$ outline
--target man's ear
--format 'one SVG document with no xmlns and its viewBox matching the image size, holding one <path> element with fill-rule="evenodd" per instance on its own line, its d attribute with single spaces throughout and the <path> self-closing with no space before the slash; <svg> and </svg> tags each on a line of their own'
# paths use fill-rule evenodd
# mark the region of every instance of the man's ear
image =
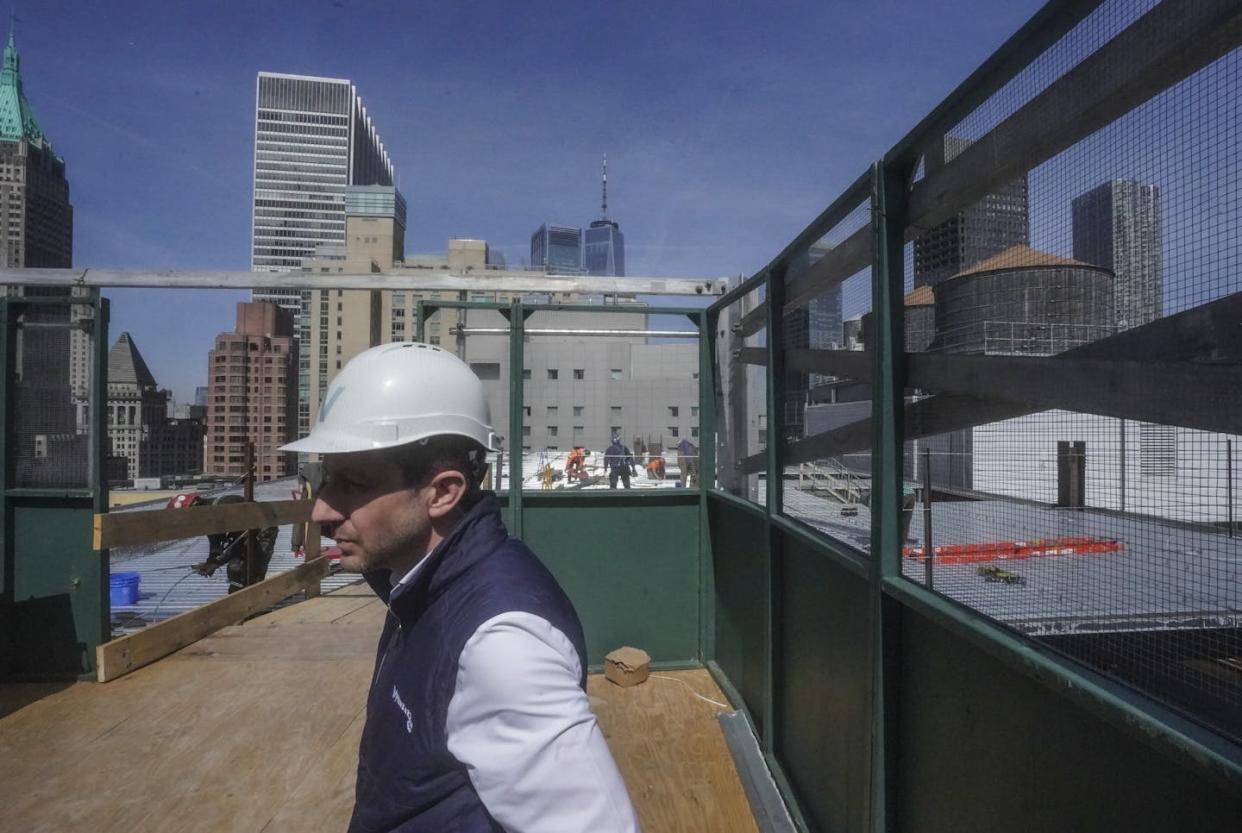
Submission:
<svg viewBox="0 0 1242 833">
<path fill-rule="evenodd" d="M 436 474 L 428 484 L 428 515 L 433 520 L 445 517 L 452 513 L 459 505 L 466 493 L 466 479 L 462 473 L 454 470 L 447 470 Z"/>
</svg>

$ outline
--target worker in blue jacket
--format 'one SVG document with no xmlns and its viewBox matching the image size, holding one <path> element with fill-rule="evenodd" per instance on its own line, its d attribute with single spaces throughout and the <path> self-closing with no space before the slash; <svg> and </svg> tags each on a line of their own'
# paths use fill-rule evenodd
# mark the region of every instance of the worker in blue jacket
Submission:
<svg viewBox="0 0 1242 833">
<path fill-rule="evenodd" d="M 496 447 L 482 384 L 467 365 L 451 354 L 423 344 L 398 342 L 359 353 L 331 382 L 312 434 L 282 450 L 324 454 L 324 478 L 311 517 L 338 544 L 343 569 L 359 571 L 389 609 L 377 653 L 361 743 L 351 833 L 592 831 L 596 833 L 634 833 L 638 828 L 633 806 L 585 694 L 586 651 L 583 632 L 574 608 L 551 574 L 522 542 L 507 535 L 495 497 L 479 488 L 487 467 L 486 452 Z"/>
<path fill-rule="evenodd" d="M 630 489 L 630 476 L 636 476 L 635 461 L 631 450 L 624 444 L 619 436 L 614 436 L 611 445 L 605 450 L 604 466 L 609 475 L 610 488 L 615 489 L 619 477 L 623 483 L 625 489 Z"/>
</svg>

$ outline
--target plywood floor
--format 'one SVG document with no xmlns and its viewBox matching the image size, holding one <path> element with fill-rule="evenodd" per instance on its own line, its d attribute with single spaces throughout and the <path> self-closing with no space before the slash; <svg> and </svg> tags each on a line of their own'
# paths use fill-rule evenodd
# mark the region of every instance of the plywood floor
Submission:
<svg viewBox="0 0 1242 833">
<path fill-rule="evenodd" d="M 75 830 L 123 833 L 143 831 L 344 831 L 352 808 L 354 775 L 367 686 L 384 609 L 366 587 L 350 587 L 219 632 L 170 657 L 109 684 L 0 685 L 0 802 L 4 829 L 38 832 Z M 693 696 L 692 690 L 720 702 L 726 701 L 706 671 L 671 672 L 637 687 L 622 690 L 596 675 L 587 684 L 593 707 L 625 778 L 646 833 L 685 831 L 753 831 L 757 829 L 714 714 L 720 709 Z"/>
</svg>

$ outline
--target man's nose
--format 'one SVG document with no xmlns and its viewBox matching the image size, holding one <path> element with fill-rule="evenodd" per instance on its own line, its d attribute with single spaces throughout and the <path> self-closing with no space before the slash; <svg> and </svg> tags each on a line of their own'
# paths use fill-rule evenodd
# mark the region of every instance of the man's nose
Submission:
<svg viewBox="0 0 1242 833">
<path fill-rule="evenodd" d="M 311 521 L 325 527 L 332 527 L 344 520 L 344 516 L 321 497 L 315 500 L 312 510 Z"/>
</svg>

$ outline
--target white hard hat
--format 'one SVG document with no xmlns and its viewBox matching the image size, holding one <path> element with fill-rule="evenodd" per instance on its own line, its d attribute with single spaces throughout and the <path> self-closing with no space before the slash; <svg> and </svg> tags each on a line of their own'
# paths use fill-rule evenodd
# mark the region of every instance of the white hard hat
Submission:
<svg viewBox="0 0 1242 833">
<path fill-rule="evenodd" d="M 421 343 L 393 343 L 370 348 L 350 360 L 329 385 L 310 435 L 282 447 L 281 451 L 332 454 L 384 449 L 445 434 L 471 438 L 488 450 L 497 450 L 483 384 L 466 363 L 441 349 Z"/>
</svg>

